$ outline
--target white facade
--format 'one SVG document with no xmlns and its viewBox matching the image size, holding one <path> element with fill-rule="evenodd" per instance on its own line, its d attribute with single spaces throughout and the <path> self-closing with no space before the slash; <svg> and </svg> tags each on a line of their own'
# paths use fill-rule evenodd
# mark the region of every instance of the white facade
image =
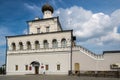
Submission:
<svg viewBox="0 0 120 80">
<path fill-rule="evenodd" d="M 79 46 L 73 48 L 73 53 L 72 60 L 73 58 L 72 66 L 74 71 L 75 69 L 75 63 L 79 63 L 79 70 L 82 71 L 114 71 L 115 69 L 115 71 L 118 69 L 111 68 L 111 65 L 115 64 L 119 67 L 117 68 L 120 68 L 120 51 L 107 51 L 103 53 L 105 54 L 96 55 L 98 54 L 92 53 L 86 49 L 80 46 L 78 47 Z"/>
<path fill-rule="evenodd" d="M 54 52 L 51 52 L 47 53 L 40 53 L 24 54 L 16 54 L 18 55 L 14 54 L 16 55 L 12 54 L 14 55 L 9 55 L 8 60 L 9 60 L 8 63 L 7 68 L 8 66 L 7 70 L 7 74 L 9 75 L 22 74 L 35 74 L 35 70 L 33 69 L 35 69 L 31 64 L 30 66 L 31 62 L 36 61 L 38 61 L 40 63 L 39 70 L 39 74 L 42 74 L 44 70 L 40 67 L 43 65 L 43 66 L 48 65 L 49 67 L 49 69 L 44 71 L 46 72 L 44 73 L 49 74 L 67 74 L 69 69 L 70 69 L 69 66 L 70 62 L 69 64 L 69 52 L 65 52 L 61 54 L 60 52 L 56 52 L 52 53 Z M 26 70 L 25 66 L 28 65 L 30 67 L 31 65 L 32 69 L 33 70 L 28 70 L 30 69 Z M 62 70 L 57 70 L 57 65 L 60 65 L 61 69 Z M 18 65 L 18 71 L 15 70 L 15 65 Z"/>
<path fill-rule="evenodd" d="M 52 12 L 50 11 L 45 11 L 44 14 L 43 18 L 51 18 L 52 16 Z"/>
<path fill-rule="evenodd" d="M 120 61 L 120 51 L 114 52 L 113 53 L 109 52 L 104 54 L 98 55 L 97 55 L 86 49 L 81 46 L 77 46 L 72 44 L 73 42 L 73 35 L 72 30 L 62 30 L 58 17 L 52 17 L 53 9 L 50 5 L 46 4 L 42 9 L 43 13 L 44 14 L 43 19 L 35 18 L 37 19 L 28 21 L 29 29 L 29 33 L 26 35 L 8 36 L 6 37 L 7 41 L 7 47 L 8 45 L 6 56 L 7 54 L 6 63 L 7 71 L 7 75 L 15 75 L 34 74 L 43 74 L 44 72 L 47 74 L 69 74 L 67 73 L 71 70 L 76 71 L 107 71 L 114 70 L 110 68 L 110 65 L 118 63 L 119 65 Z M 72 56 L 71 54 L 72 52 Z"/>
<path fill-rule="evenodd" d="M 14 37 L 12 36 L 8 38 L 8 46 L 9 48 L 7 54 L 7 74 L 11 74 L 9 75 L 16 74 L 35 74 L 35 72 L 34 67 L 30 64 L 34 61 L 36 61 L 40 63 L 39 69 L 39 73 L 41 74 L 43 73 L 42 70 L 41 66 L 44 65 L 42 66 L 48 65 L 49 67 L 49 69 L 44 72 L 47 74 L 67 74 L 70 69 L 70 55 L 71 37 L 71 31 L 63 31 L 61 32 L 57 32 L 49 33 L 33 34 L 21 36 L 16 36 Z M 28 65 L 28 67 L 32 66 L 32 70 L 26 70 L 25 66 Z M 44 42 L 46 39 L 48 43 L 48 47 L 45 48 Z M 31 46 L 31 47 L 29 50 L 28 47 L 27 42 L 30 42 Z M 39 43 L 39 48 L 37 48 L 35 42 L 38 41 Z M 53 41 L 56 40 L 57 42 L 57 46 L 54 46 Z M 65 45 L 62 44 L 62 40 L 66 40 L 66 41 Z M 60 70 L 57 70 L 57 65 L 60 65 Z M 12 46 L 13 42 L 15 45 L 15 50 L 13 50 L 13 44 Z M 18 43 L 22 43 L 23 47 L 23 49 L 20 48 L 21 45 Z M 16 72 L 15 66 L 18 65 L 18 69 Z"/>
<path fill-rule="evenodd" d="M 61 31 L 61 26 L 59 25 L 59 21 L 58 17 L 53 17 L 55 18 L 46 18 L 42 20 L 39 19 L 39 18 L 36 20 L 28 21 L 29 29 L 29 34 L 42 33 L 50 32 Z"/>
</svg>

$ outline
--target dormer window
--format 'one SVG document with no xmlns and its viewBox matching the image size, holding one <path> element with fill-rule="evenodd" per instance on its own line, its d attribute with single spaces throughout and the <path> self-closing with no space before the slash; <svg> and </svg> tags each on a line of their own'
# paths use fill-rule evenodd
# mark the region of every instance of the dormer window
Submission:
<svg viewBox="0 0 120 80">
<path fill-rule="evenodd" d="M 40 33 L 40 28 L 37 28 L 37 33 Z"/>
<path fill-rule="evenodd" d="M 49 27 L 50 26 L 46 27 L 46 32 L 49 32 Z"/>
</svg>

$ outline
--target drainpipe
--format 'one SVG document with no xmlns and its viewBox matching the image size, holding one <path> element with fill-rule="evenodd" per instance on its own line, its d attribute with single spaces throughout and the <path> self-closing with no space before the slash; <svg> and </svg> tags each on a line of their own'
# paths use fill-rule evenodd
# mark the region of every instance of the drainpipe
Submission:
<svg viewBox="0 0 120 80">
<path fill-rule="evenodd" d="M 70 62 L 70 73 L 68 74 L 72 74 L 72 52 L 73 42 L 72 44 L 73 40 L 73 30 L 71 30 L 71 49 Z"/>
</svg>

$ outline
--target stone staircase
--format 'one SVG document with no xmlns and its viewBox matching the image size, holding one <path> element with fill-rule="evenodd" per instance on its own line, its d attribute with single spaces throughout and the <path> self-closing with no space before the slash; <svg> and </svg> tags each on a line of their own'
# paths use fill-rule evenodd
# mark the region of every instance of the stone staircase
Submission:
<svg viewBox="0 0 120 80">
<path fill-rule="evenodd" d="M 72 49 L 77 50 L 78 50 L 88 56 L 92 58 L 92 59 L 99 60 L 103 60 L 103 54 L 98 54 L 94 53 L 91 51 L 79 45 L 77 46 L 76 46 Z"/>
</svg>

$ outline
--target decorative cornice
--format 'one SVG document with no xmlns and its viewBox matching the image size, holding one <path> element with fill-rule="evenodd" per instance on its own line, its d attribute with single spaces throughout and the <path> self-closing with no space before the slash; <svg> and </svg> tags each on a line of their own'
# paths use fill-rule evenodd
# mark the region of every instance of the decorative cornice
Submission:
<svg viewBox="0 0 120 80">
<path fill-rule="evenodd" d="M 43 18 L 45 19 L 41 18 L 43 19 L 32 20 L 26 21 L 27 23 L 32 22 L 42 21 L 47 20 L 58 18 L 59 17 L 53 17 L 51 18 Z"/>
<path fill-rule="evenodd" d="M 43 54 L 46 55 L 46 54 L 50 54 L 51 55 L 51 54 L 66 54 L 66 52 L 70 53 L 69 49 L 68 51 L 30 52 L 29 53 L 10 53 L 6 55 L 35 55 L 35 54 L 39 54 L 39 55 L 42 54 L 43 55 Z M 65 53 L 63 53 L 63 52 L 65 52 Z M 58 52 L 56 53 L 56 52 Z M 62 53 L 61 53 L 62 52 Z"/>
<path fill-rule="evenodd" d="M 50 34 L 57 33 L 70 32 L 74 30 L 65 30 L 63 31 L 58 31 L 52 32 L 42 33 L 30 34 L 25 34 L 27 35 L 23 34 L 25 35 L 20 35 L 10 36 L 6 36 L 6 38 L 16 37 L 27 36 L 39 35 Z"/>
</svg>

